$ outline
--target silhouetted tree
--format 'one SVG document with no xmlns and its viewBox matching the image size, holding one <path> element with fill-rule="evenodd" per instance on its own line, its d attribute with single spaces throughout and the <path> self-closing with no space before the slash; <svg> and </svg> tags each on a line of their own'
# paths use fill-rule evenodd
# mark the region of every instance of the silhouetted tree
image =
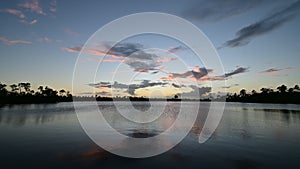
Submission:
<svg viewBox="0 0 300 169">
<path fill-rule="evenodd" d="M 0 83 L 0 104 L 10 104 L 19 103 L 17 104 L 24 103 L 50 103 L 61 102 L 72 101 L 72 96 L 68 90 L 67 93 L 64 89 L 60 90 L 60 96 L 58 96 L 58 92 L 57 91 L 52 89 L 47 86 L 44 88 L 43 86 L 39 86 L 39 88 L 40 92 L 34 92 L 36 91 L 30 89 L 32 85 L 28 82 L 21 82 L 17 84 L 19 85 L 13 84 L 10 85 L 11 91 L 7 91 L 6 86 L 6 84 L 4 84 Z"/>
<path fill-rule="evenodd" d="M 31 84 L 27 82 L 28 83 L 23 83 L 23 86 L 26 92 L 29 93 L 30 93 Z"/>
<path fill-rule="evenodd" d="M 280 86 L 276 88 L 282 93 L 286 92 L 287 88 L 287 86 L 283 85 Z"/>
<path fill-rule="evenodd" d="M 8 85 L 0 83 L 0 95 L 2 96 L 6 96 L 8 91 L 7 92 L 6 86 Z"/>
<path fill-rule="evenodd" d="M 243 89 L 241 90 L 240 91 L 240 96 L 244 97 L 244 96 L 248 95 L 246 93 L 246 91 L 247 90 Z"/>
<path fill-rule="evenodd" d="M 59 92 L 60 96 L 65 96 L 63 95 L 67 92 L 63 89 L 62 88 Z"/>
<path fill-rule="evenodd" d="M 16 84 L 11 84 L 13 85 L 10 85 L 12 93 L 13 92 L 18 91 L 19 90 L 17 85 Z"/>
<path fill-rule="evenodd" d="M 294 90 L 294 88 L 289 88 L 288 91 L 290 93 L 292 93 Z"/>
<path fill-rule="evenodd" d="M 262 88 L 260 89 L 261 93 L 257 93 L 254 89 L 251 94 L 246 94 L 246 90 L 244 89 L 240 90 L 240 94 L 237 98 L 236 92 L 234 95 L 228 95 L 227 100 L 226 98 L 227 101 L 238 102 L 245 102 L 264 103 L 289 103 L 300 104 L 300 92 L 295 92 L 295 88 L 299 88 L 297 85 L 293 88 L 289 88 L 287 91 L 287 86 L 283 85 L 282 85 L 278 87 L 277 88 L 279 92 L 274 92 L 274 90 L 270 88 Z"/>
<path fill-rule="evenodd" d="M 273 89 L 267 88 L 261 88 L 260 90 L 262 93 L 267 94 L 273 92 Z"/>
<path fill-rule="evenodd" d="M 299 86 L 297 85 L 295 85 L 294 88 L 294 90 L 300 90 Z"/>
</svg>

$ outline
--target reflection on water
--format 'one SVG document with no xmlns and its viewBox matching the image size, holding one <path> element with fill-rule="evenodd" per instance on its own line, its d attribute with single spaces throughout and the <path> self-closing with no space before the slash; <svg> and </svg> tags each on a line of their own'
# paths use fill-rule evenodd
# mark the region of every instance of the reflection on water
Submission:
<svg viewBox="0 0 300 169">
<path fill-rule="evenodd" d="M 300 168 L 298 160 L 300 153 L 300 105 L 261 104 L 239 103 L 227 103 L 223 117 L 219 126 L 211 138 L 203 144 L 198 144 L 198 136 L 201 131 L 206 132 L 203 126 L 210 104 L 201 102 L 199 114 L 189 135 L 179 144 L 174 148 L 167 152 L 158 156 L 145 159 L 131 159 L 119 157 L 108 152 L 95 145 L 86 135 L 78 122 L 72 103 L 60 103 L 58 104 L 7 105 L 0 107 L 0 160 L 1 168 L 119 168 L 125 166 L 129 168 L 180 168 L 184 167 L 189 168 Z M 158 118 L 152 123 L 140 125 L 134 124 L 118 114 L 111 102 L 99 103 L 99 108 L 107 119 L 111 126 L 115 127 L 119 132 L 129 136 L 138 138 L 153 137 L 172 125 L 178 114 L 177 103 L 171 103 Z M 150 107 L 140 102 L 133 105 L 137 110 L 148 111 Z M 89 102 L 82 104 L 83 109 L 89 109 Z M 156 102 L 153 106 L 160 107 L 162 103 Z M 126 140 L 124 140 L 122 146 L 126 146 Z"/>
<path fill-rule="evenodd" d="M 32 104 L 26 105 L 28 104 L 12 105 L 2 106 L 0 109 L 0 123 L 13 125 L 20 126 L 26 125 L 26 123 L 36 124 L 36 125 L 54 121 L 57 118 L 64 118 L 67 112 L 68 113 L 74 113 L 74 109 L 72 104 L 61 103 L 59 104 Z"/>
</svg>

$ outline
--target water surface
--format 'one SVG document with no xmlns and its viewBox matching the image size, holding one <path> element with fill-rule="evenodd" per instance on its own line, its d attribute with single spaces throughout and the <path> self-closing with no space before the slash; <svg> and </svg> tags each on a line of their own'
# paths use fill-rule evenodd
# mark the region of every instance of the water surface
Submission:
<svg viewBox="0 0 300 169">
<path fill-rule="evenodd" d="M 79 123 L 72 103 L 60 103 L 56 104 L 7 105 L 0 107 L 0 168 L 99 168 L 152 168 L 156 167 L 173 168 L 293 168 L 300 168 L 300 105 L 237 103 L 227 103 L 221 122 L 212 137 L 206 143 L 198 144 L 198 134 L 202 130 L 203 122 L 207 114 L 209 103 L 201 103 L 200 112 L 195 124 L 188 136 L 182 142 L 166 153 L 153 157 L 142 159 L 130 159 L 114 155 L 98 147 L 85 133 Z M 134 137 L 151 137 L 158 134 L 170 126 L 177 115 L 176 102 L 168 103 L 169 108 L 160 115 L 160 119 L 151 124 L 137 125 L 120 118 L 115 112 L 112 102 L 99 103 L 99 110 L 105 110 L 106 117 L 112 120 L 110 124 L 122 134 Z M 141 102 L 135 104 L 136 109 L 142 111 L 148 110 L 146 103 Z M 81 102 L 83 109 L 89 110 L 89 102 Z M 123 102 L 123 107 L 130 106 L 132 104 Z M 151 106 L 164 106 L 158 102 Z M 190 102 L 189 107 L 198 103 Z"/>
</svg>

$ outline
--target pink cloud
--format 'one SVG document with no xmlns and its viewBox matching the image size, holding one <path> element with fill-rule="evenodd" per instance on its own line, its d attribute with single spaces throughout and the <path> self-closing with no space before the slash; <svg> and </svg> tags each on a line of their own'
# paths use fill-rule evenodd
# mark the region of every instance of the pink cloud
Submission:
<svg viewBox="0 0 300 169">
<path fill-rule="evenodd" d="M 165 58 L 161 60 L 157 60 L 157 62 L 162 63 L 174 61 L 179 59 L 175 58 L 166 58 L 168 57 Z"/>
<path fill-rule="evenodd" d="M 274 77 L 281 76 L 287 76 L 287 74 L 282 75 L 276 74 L 272 74 L 275 72 L 283 71 L 286 70 L 290 70 L 295 69 L 291 67 L 288 67 L 284 68 L 278 69 L 274 68 L 271 68 L 257 73 L 259 74 L 266 75 L 266 74 L 270 75 Z"/>
<path fill-rule="evenodd" d="M 0 35 L 0 42 L 1 40 L 4 44 L 9 45 L 20 43 L 23 44 L 32 44 L 32 42 L 23 40 L 18 40 L 20 39 L 14 40 L 10 40 L 5 37 L 1 37 Z"/>
<path fill-rule="evenodd" d="M 26 9 L 28 9 L 32 12 L 34 12 L 38 14 L 45 15 L 46 15 L 43 11 L 41 7 L 39 5 L 39 1 L 37 0 L 28 0 L 24 2 L 25 3 L 19 4 L 17 5 Z"/>
<path fill-rule="evenodd" d="M 76 53 L 80 52 L 82 48 L 81 46 L 78 46 L 74 47 L 67 47 L 62 49 L 66 51 L 68 52 L 75 53 Z"/>
<path fill-rule="evenodd" d="M 101 50 L 93 49 L 87 49 L 87 52 L 94 55 L 103 56 L 110 56 L 114 58 L 120 58 L 118 59 L 125 58 L 125 57 L 120 55 L 116 55 L 110 52 L 106 52 Z"/>
<path fill-rule="evenodd" d="M 25 14 L 21 11 L 20 10 L 12 9 L 4 9 L 0 10 L 0 12 L 3 12 L 18 16 L 18 17 L 22 19 L 26 18 Z"/>
</svg>

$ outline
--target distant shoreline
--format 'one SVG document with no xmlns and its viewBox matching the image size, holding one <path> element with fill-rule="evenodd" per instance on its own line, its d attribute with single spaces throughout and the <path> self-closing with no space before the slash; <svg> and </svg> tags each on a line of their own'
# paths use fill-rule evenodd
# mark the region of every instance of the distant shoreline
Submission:
<svg viewBox="0 0 300 169">
<path fill-rule="evenodd" d="M 278 86 L 276 91 L 270 88 L 261 88 L 259 93 L 254 90 L 249 93 L 243 88 L 238 95 L 237 93 L 232 94 L 228 94 L 225 96 L 220 96 L 217 98 L 206 98 L 196 99 L 180 98 L 177 94 L 172 98 L 156 98 L 138 97 L 132 96 L 116 97 L 90 96 L 72 96 L 69 91 L 62 89 L 57 91 L 48 87 L 39 86 L 38 91 L 30 90 L 31 84 L 27 82 L 21 82 L 21 83 L 9 85 L 11 89 L 9 92 L 6 88 L 7 85 L 0 83 L 0 104 L 28 104 L 51 103 L 67 102 L 78 101 L 97 101 L 101 102 L 114 101 L 125 101 L 140 102 L 159 101 L 182 102 L 211 102 L 209 101 L 218 102 L 230 102 L 253 103 L 261 103 L 284 104 L 300 104 L 300 88 L 297 84 L 292 88 L 288 88 L 284 85 Z"/>
</svg>

